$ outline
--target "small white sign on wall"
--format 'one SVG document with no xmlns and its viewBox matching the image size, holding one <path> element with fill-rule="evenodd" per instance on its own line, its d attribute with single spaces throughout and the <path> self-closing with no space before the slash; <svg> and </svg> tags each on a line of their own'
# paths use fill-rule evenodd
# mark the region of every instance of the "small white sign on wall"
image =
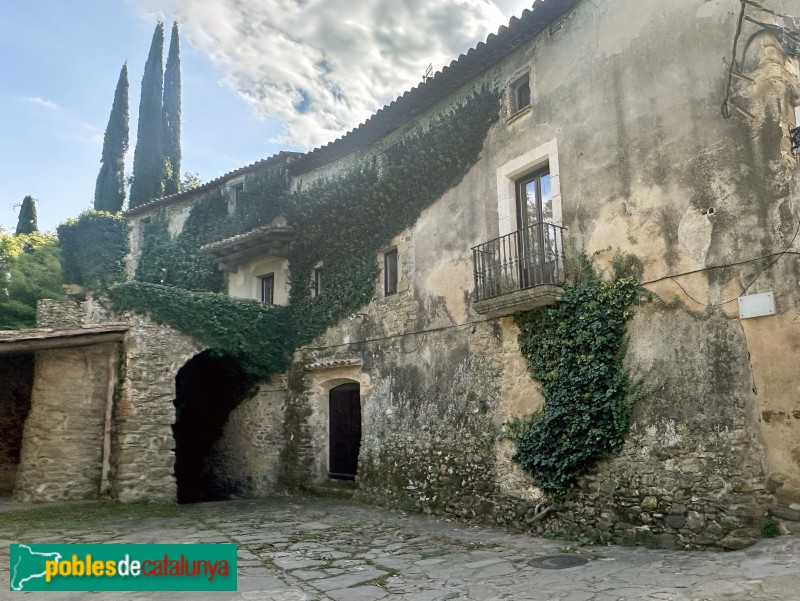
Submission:
<svg viewBox="0 0 800 601">
<path fill-rule="evenodd" d="M 773 292 L 762 293 L 743 296 L 738 298 L 740 319 L 744 319 L 771 315 L 775 315 L 775 305 Z"/>
</svg>

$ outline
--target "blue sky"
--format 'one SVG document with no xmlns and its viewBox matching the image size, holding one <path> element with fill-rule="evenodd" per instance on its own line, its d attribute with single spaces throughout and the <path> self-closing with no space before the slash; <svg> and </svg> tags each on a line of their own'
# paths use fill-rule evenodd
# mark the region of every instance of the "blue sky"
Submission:
<svg viewBox="0 0 800 601">
<path fill-rule="evenodd" d="M 529 4 L 519 0 L 440 0 L 432 5 L 419 0 L 228 0 L 4 0 L 0 5 L 0 115 L 0 226 L 14 230 L 20 201 L 28 193 L 38 198 L 39 229 L 52 230 L 61 221 L 91 207 L 103 137 L 120 68 L 127 60 L 130 79 L 131 149 L 135 143 L 140 81 L 155 22 L 165 19 L 167 33 L 174 17 L 181 26 L 183 170 L 198 173 L 203 182 L 284 149 L 305 150 L 330 141 L 359 124 L 378 108 L 417 83 L 429 61 L 437 70 Z"/>
</svg>

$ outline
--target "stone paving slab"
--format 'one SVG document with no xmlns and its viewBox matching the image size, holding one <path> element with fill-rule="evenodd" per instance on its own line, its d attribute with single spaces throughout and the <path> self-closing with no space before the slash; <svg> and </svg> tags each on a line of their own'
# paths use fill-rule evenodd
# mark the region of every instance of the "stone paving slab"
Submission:
<svg viewBox="0 0 800 601">
<path fill-rule="evenodd" d="M 146 601 L 160 599 L 283 601 L 632 601 L 800 601 L 800 537 L 792 536 L 764 540 L 746 550 L 724 553 L 653 550 L 636 547 L 591 546 L 575 547 L 570 543 L 429 517 L 414 516 L 341 501 L 284 497 L 264 500 L 246 500 L 179 506 L 102 506 L 97 504 L 25 507 L 0 505 L 0 599 L 60 600 L 71 601 L 118 599 Z M 13 542 L 39 542 L 236 543 L 239 548 L 238 591 L 229 593 L 86 592 L 52 593 L 9 593 L 9 546 Z M 558 571 L 529 566 L 531 558 L 567 552 L 589 559 L 587 564 Z"/>
</svg>

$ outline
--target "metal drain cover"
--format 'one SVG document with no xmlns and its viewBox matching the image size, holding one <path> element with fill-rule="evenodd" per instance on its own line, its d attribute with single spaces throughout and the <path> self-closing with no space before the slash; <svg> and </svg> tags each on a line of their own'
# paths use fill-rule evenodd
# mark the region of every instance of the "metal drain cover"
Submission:
<svg viewBox="0 0 800 601">
<path fill-rule="evenodd" d="M 578 555 L 572 554 L 558 554 L 554 555 L 543 556 L 532 559 L 528 562 L 530 566 L 543 569 L 563 569 L 581 566 L 586 564 L 588 560 Z"/>
</svg>

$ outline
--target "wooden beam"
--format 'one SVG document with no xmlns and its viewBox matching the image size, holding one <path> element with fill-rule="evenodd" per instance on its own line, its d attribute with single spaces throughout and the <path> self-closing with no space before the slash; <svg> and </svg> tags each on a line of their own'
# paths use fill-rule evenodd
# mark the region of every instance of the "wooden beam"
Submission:
<svg viewBox="0 0 800 601">
<path fill-rule="evenodd" d="M 27 338 L 0 340 L 0 355 L 7 354 L 14 354 L 64 348 L 73 348 L 105 343 L 122 341 L 127 330 L 96 333 L 73 333 L 46 337 L 42 336 L 35 336 Z"/>
</svg>

